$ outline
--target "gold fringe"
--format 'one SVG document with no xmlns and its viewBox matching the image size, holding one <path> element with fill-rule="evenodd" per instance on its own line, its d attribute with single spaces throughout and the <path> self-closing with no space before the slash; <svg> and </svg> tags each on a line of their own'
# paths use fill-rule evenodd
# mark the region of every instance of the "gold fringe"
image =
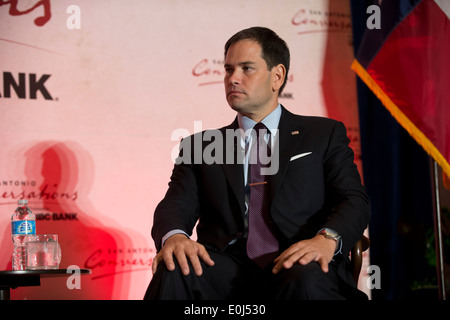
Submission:
<svg viewBox="0 0 450 320">
<path fill-rule="evenodd" d="M 441 153 L 427 137 L 422 132 L 396 105 L 380 87 L 367 71 L 363 68 L 355 58 L 350 68 L 357 73 L 357 74 L 378 98 L 391 114 L 403 127 L 424 149 L 441 167 L 446 175 L 450 178 L 450 165 Z"/>
</svg>

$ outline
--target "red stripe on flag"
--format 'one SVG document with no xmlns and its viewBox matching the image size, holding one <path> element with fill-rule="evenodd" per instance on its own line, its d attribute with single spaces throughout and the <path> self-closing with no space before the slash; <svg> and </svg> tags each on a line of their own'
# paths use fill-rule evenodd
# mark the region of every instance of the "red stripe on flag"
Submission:
<svg viewBox="0 0 450 320">
<path fill-rule="evenodd" d="M 438 162 L 449 175 L 450 147 L 450 63 L 449 55 L 450 49 L 450 21 L 433 0 L 424 0 L 394 29 L 374 59 L 368 66 L 367 71 L 384 93 L 409 120 L 428 140 L 427 143 L 433 146 L 425 146 L 422 141 L 418 141 Z M 433 147 L 445 158 L 446 165 L 437 160 L 432 151 Z M 397 119 L 404 127 L 408 125 L 407 121 L 403 122 Z"/>
</svg>

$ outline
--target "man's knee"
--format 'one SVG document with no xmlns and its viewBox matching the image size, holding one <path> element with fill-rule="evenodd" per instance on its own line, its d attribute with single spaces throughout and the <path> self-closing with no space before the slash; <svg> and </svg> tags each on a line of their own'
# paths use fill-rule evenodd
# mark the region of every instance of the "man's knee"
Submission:
<svg viewBox="0 0 450 320">
<path fill-rule="evenodd" d="M 229 299 L 240 293 L 239 288 L 239 284 L 246 278 L 240 272 L 240 268 L 235 264 L 234 260 L 223 254 L 210 252 L 210 256 L 215 262 L 215 266 L 209 266 L 200 260 L 203 272 L 201 276 L 196 275 L 190 262 L 188 261 L 190 271 L 188 275 L 184 275 L 176 259 L 174 259 L 175 267 L 173 271 L 168 270 L 163 261 L 159 264 L 147 291 L 146 297 L 157 299 L 181 299 L 185 300 L 208 299 Z"/>
<path fill-rule="evenodd" d="M 186 282 L 190 282 L 189 278 L 193 273 L 193 269 L 190 265 L 190 273 L 188 276 L 184 276 L 178 263 L 174 260 L 175 270 L 168 270 L 164 262 L 160 262 L 154 275 L 153 276 L 146 293 L 144 299 L 154 300 L 177 299 L 193 299 L 191 293 L 187 289 Z"/>
<path fill-rule="evenodd" d="M 339 299 L 343 298 L 338 293 L 338 289 L 336 276 L 331 267 L 328 273 L 324 273 L 318 263 L 314 262 L 305 265 L 301 265 L 297 264 L 286 270 L 283 270 L 275 280 L 276 292 L 276 298 L 281 299 Z"/>
</svg>

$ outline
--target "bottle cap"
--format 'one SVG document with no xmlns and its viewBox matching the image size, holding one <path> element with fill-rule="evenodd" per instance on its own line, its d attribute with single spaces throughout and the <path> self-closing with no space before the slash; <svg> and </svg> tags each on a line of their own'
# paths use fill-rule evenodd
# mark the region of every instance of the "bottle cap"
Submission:
<svg viewBox="0 0 450 320">
<path fill-rule="evenodd" d="M 28 204 L 28 200 L 26 199 L 20 199 L 22 200 L 18 200 L 18 205 L 27 205 Z"/>
</svg>

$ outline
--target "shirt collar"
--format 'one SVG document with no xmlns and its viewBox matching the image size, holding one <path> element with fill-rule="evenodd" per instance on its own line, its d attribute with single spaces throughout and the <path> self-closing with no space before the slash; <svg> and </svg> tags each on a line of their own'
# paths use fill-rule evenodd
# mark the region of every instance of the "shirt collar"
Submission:
<svg viewBox="0 0 450 320">
<path fill-rule="evenodd" d="M 278 106 L 268 115 L 261 121 L 268 129 L 270 131 L 272 138 L 276 137 L 278 130 L 277 130 L 281 115 L 281 107 L 279 103 Z M 238 113 L 237 118 L 238 116 L 238 122 L 239 126 L 243 131 L 243 135 L 248 134 L 254 126 L 257 123 L 248 117 Z"/>
</svg>

